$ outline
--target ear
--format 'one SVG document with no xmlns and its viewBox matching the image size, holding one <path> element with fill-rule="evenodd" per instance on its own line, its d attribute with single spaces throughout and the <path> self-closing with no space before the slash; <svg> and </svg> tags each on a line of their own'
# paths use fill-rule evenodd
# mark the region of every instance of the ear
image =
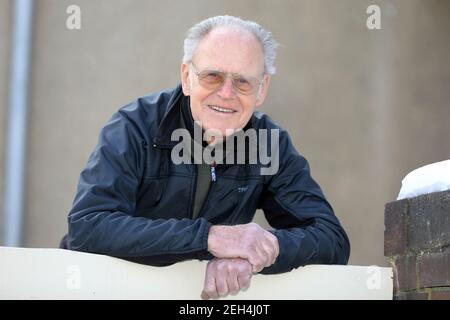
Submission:
<svg viewBox="0 0 450 320">
<path fill-rule="evenodd" d="M 185 96 L 189 96 L 190 94 L 190 88 L 189 69 L 189 65 L 185 63 L 182 63 L 180 69 L 180 73 L 182 89 Z"/>
<path fill-rule="evenodd" d="M 263 103 L 267 95 L 270 82 L 270 76 L 267 74 L 265 74 L 264 77 L 259 93 L 257 97 L 255 106 L 258 107 Z"/>
</svg>

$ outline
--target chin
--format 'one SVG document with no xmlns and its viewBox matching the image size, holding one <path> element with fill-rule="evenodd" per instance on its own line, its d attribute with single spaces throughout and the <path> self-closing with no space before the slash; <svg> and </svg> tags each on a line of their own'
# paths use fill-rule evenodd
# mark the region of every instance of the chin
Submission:
<svg viewBox="0 0 450 320">
<path fill-rule="evenodd" d="M 204 125 L 204 130 L 210 129 L 217 130 L 218 130 L 224 133 L 228 129 L 235 129 L 235 126 L 233 125 L 228 125 L 223 123 L 217 123 L 213 122 L 215 123 L 206 123 L 205 127 Z"/>
</svg>

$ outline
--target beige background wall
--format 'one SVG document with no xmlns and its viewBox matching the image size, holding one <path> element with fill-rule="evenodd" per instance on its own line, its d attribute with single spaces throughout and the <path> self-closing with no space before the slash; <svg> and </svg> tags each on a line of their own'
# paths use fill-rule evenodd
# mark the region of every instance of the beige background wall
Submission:
<svg viewBox="0 0 450 320">
<path fill-rule="evenodd" d="M 450 2 L 410 0 L 394 1 L 269 0 L 195 1 L 98 0 L 94 1 L 38 0 L 36 4 L 33 55 L 30 116 L 25 247 L 55 247 L 66 230 L 66 217 L 74 197 L 78 176 L 95 144 L 100 128 L 118 108 L 138 96 L 177 84 L 184 34 L 189 27 L 206 17 L 219 14 L 230 14 L 257 21 L 270 30 L 281 44 L 278 54 L 278 72 L 272 80 L 269 96 L 262 109 L 290 131 L 297 148 L 310 162 L 313 175 L 321 185 L 349 234 L 352 245 L 351 264 L 370 265 L 387 265 L 383 256 L 384 204 L 395 199 L 404 175 L 418 166 L 449 158 L 450 142 L 447 122 L 450 117 L 450 40 Z M 0 0 L 0 104 L 1 128 L 0 157 L 4 158 L 4 143 L 8 54 L 9 14 L 9 1 Z M 382 30 L 369 31 L 366 27 L 366 7 L 374 2 L 382 8 Z M 73 32 L 65 27 L 66 8 L 71 4 L 80 5 L 82 14 L 82 29 Z M 3 165 L 0 170 L 0 182 L 4 172 Z"/>
</svg>

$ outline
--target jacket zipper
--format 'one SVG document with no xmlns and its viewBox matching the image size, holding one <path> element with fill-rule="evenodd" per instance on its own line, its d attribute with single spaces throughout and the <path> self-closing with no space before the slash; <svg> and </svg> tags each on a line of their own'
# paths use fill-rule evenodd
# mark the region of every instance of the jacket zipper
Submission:
<svg viewBox="0 0 450 320">
<path fill-rule="evenodd" d="M 200 210 L 197 217 L 201 217 L 203 213 L 203 212 L 207 205 L 210 199 L 210 195 L 215 184 L 216 183 L 213 183 L 217 181 L 216 170 L 216 164 L 214 161 L 210 166 L 211 179 L 211 183 L 208 191 L 201 209 Z"/>
<path fill-rule="evenodd" d="M 213 161 L 210 165 L 211 178 L 211 182 L 216 182 L 217 179 L 216 174 L 216 163 Z"/>
<path fill-rule="evenodd" d="M 193 195 L 194 195 L 193 199 L 191 198 L 190 214 L 190 218 L 193 219 L 194 209 L 195 202 L 195 198 L 197 190 L 197 178 L 198 170 L 197 165 L 194 164 L 194 172 L 195 170 L 194 179 L 194 184 L 193 188 L 194 190 Z"/>
</svg>

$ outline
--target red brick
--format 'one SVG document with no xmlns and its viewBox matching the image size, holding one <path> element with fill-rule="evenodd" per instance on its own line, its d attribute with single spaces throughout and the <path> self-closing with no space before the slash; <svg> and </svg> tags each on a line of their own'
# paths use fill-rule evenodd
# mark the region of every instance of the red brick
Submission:
<svg viewBox="0 0 450 320">
<path fill-rule="evenodd" d="M 385 221 L 384 244 L 384 256 L 390 256 L 397 255 L 405 253 L 407 248 L 407 220 L 408 210 L 409 204 L 407 198 L 402 200 L 396 201 L 386 204 L 385 209 Z"/>
<path fill-rule="evenodd" d="M 427 300 L 429 299 L 429 295 L 428 292 L 420 291 L 411 291 L 409 292 L 400 292 L 394 295 L 394 300 Z"/>
<path fill-rule="evenodd" d="M 433 289 L 431 292 L 430 300 L 450 300 L 450 286 L 449 288 L 445 288 Z"/>
<path fill-rule="evenodd" d="M 435 287 L 450 286 L 450 249 L 447 249 L 446 251 L 438 253 L 431 253 L 423 255 L 419 260 L 419 279 L 420 287 Z"/>
<path fill-rule="evenodd" d="M 417 288 L 416 258 L 414 255 L 409 257 L 401 257 L 396 259 L 394 263 L 393 274 L 394 272 L 394 292 L 401 291 L 405 291 L 412 290 Z"/>
<path fill-rule="evenodd" d="M 424 195 L 409 199 L 408 226 L 407 236 L 408 242 L 408 249 L 417 252 L 424 250 L 430 250 L 435 251 L 450 245 L 450 191 L 443 191 Z"/>
</svg>

